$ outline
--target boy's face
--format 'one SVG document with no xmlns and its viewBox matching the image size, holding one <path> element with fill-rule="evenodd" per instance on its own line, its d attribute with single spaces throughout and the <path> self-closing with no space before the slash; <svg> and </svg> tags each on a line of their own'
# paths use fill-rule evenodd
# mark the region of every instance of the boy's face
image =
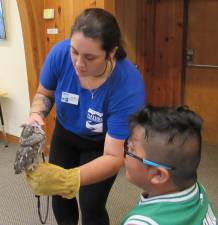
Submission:
<svg viewBox="0 0 218 225">
<path fill-rule="evenodd" d="M 147 177 L 147 168 L 143 163 L 136 159 L 128 155 L 127 154 L 125 160 L 126 172 L 126 176 L 129 181 L 139 187 L 139 188 L 146 189 Z M 144 149 L 146 145 L 145 142 L 145 132 L 143 128 L 139 126 L 136 126 L 133 130 L 133 132 L 128 142 L 128 151 L 141 158 L 146 159 L 146 149 Z"/>
</svg>

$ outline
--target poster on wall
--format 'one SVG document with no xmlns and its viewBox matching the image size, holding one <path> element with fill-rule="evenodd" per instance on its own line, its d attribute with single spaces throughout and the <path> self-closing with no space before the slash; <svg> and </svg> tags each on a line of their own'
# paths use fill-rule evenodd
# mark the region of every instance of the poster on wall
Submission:
<svg viewBox="0 0 218 225">
<path fill-rule="evenodd" d="M 0 0 L 0 39 L 6 39 L 6 35 L 5 28 L 4 20 L 3 9 L 2 0 Z"/>
</svg>

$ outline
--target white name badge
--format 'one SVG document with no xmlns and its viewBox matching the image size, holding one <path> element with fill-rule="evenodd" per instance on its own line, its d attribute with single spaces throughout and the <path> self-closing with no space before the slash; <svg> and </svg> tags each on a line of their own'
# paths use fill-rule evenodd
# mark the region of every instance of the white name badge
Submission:
<svg viewBox="0 0 218 225">
<path fill-rule="evenodd" d="M 62 102 L 75 105 L 78 105 L 79 99 L 79 95 L 73 94 L 72 93 L 62 92 L 61 101 Z"/>
</svg>

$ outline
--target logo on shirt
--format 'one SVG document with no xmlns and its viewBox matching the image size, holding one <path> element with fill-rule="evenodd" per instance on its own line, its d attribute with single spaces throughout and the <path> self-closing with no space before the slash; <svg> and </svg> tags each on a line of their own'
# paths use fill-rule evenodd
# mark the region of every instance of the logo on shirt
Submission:
<svg viewBox="0 0 218 225">
<path fill-rule="evenodd" d="M 86 128 L 90 129 L 92 132 L 101 133 L 103 132 L 103 113 L 98 112 L 90 108 L 89 109 L 87 115 Z"/>
</svg>

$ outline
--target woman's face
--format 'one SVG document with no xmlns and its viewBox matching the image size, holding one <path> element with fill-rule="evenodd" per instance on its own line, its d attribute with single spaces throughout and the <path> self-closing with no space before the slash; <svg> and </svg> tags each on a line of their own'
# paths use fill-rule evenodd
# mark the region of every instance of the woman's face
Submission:
<svg viewBox="0 0 218 225">
<path fill-rule="evenodd" d="M 77 32 L 72 35 L 71 40 L 71 56 L 73 64 L 75 68 L 76 72 L 79 77 L 85 77 L 90 76 L 94 77 L 99 75 L 102 74 L 105 69 L 107 62 L 106 57 L 106 53 L 101 47 L 101 41 L 87 37 L 86 38 L 82 32 Z"/>
</svg>

